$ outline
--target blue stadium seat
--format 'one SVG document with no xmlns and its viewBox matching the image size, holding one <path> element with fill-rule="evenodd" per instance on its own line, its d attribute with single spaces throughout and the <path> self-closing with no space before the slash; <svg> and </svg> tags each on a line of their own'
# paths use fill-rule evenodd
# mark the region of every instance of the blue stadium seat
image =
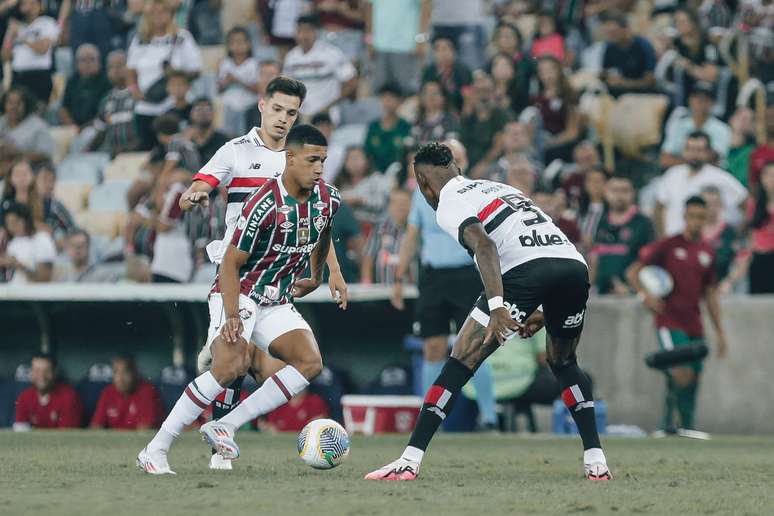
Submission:
<svg viewBox="0 0 774 516">
<path fill-rule="evenodd" d="M 57 167 L 57 181 L 64 182 L 83 183 L 92 185 L 96 185 L 102 181 L 102 172 L 110 159 L 109 155 L 104 153 L 84 153 L 67 156 Z"/>
<path fill-rule="evenodd" d="M 412 371 L 407 367 L 396 365 L 391 365 L 384 368 L 379 374 L 375 380 L 371 382 L 366 391 L 367 394 L 384 395 L 413 395 L 413 388 Z"/>
<path fill-rule="evenodd" d="M 170 411 L 193 377 L 184 367 L 171 365 L 163 368 L 157 385 L 161 398 L 167 413 Z"/>
<path fill-rule="evenodd" d="M 89 211 L 97 211 L 124 212 L 128 211 L 128 206 L 127 195 L 132 183 L 129 181 L 113 181 L 95 186 L 90 192 L 88 206 Z"/>
<path fill-rule="evenodd" d="M 110 364 L 100 363 L 94 363 L 89 369 L 85 377 L 78 382 L 75 387 L 84 407 L 84 414 L 83 419 L 84 423 L 88 425 L 93 415 L 100 396 L 105 387 L 111 384 L 112 380 L 112 368 Z"/>
</svg>

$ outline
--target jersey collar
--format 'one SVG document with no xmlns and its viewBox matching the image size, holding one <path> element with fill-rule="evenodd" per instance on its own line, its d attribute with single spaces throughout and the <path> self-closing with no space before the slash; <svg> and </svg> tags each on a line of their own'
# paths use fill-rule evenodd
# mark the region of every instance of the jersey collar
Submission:
<svg viewBox="0 0 774 516">
<path fill-rule="evenodd" d="M 444 191 L 451 190 L 455 188 L 467 179 L 461 175 L 457 175 L 446 183 L 441 189 L 439 193 L 439 201 L 444 195 Z"/>
</svg>

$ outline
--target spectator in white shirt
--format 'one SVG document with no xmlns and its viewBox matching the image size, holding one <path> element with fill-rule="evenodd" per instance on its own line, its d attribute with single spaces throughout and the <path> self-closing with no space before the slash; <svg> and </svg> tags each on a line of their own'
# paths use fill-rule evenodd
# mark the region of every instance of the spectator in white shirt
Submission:
<svg viewBox="0 0 774 516">
<path fill-rule="evenodd" d="M 684 163 L 685 159 L 680 157 L 688 136 L 695 131 L 700 131 L 708 135 L 711 142 L 712 150 L 716 156 L 710 162 L 725 162 L 731 145 L 731 129 L 726 123 L 711 115 L 714 98 L 714 87 L 710 84 L 703 82 L 695 82 L 688 100 L 689 110 L 678 108 L 670 118 L 665 129 L 664 142 L 661 149 L 661 165 L 665 168 Z"/>
<path fill-rule="evenodd" d="M 54 261 L 56 257 L 56 252 L 54 242 L 48 233 L 40 231 L 36 232 L 31 210 L 27 206 L 20 204 L 13 204 L 4 210 L 4 227 L 10 238 L 5 254 L 0 256 L 0 267 L 4 267 L 11 276 L 10 283 L 47 282 L 51 280 Z"/>
<path fill-rule="evenodd" d="M 233 27 L 226 36 L 226 43 L 228 55 L 220 64 L 218 72 L 218 88 L 224 105 L 223 124 L 231 136 L 241 135 L 249 132 L 246 123 L 246 112 L 258 102 L 258 89 L 259 67 L 258 61 L 253 57 L 249 33 L 242 27 Z"/>
<path fill-rule="evenodd" d="M 0 99 L 0 154 L 3 158 L 7 156 L 24 154 L 30 159 L 35 161 L 47 159 L 51 155 L 55 145 L 53 138 L 45 121 L 35 114 L 35 100 L 25 88 L 16 86 L 9 89 Z"/>
<path fill-rule="evenodd" d="M 38 100 L 47 106 L 52 89 L 52 61 L 53 47 L 57 41 L 60 31 L 59 25 L 53 18 L 43 15 L 43 7 L 40 0 L 22 0 L 19 4 L 19 13 L 23 21 L 11 20 L 3 42 L 2 53 L 3 61 L 12 61 L 11 67 L 13 72 L 12 85 L 26 87 Z"/>
<path fill-rule="evenodd" d="M 173 70 L 185 72 L 192 81 L 199 73 L 202 65 L 201 53 L 193 37 L 187 30 L 179 28 L 174 22 L 172 9 L 166 0 L 149 0 L 146 4 L 142 20 L 137 33 L 129 45 L 127 57 L 127 66 L 129 70 L 128 87 L 138 102 L 135 106 L 135 121 L 141 150 L 150 150 L 156 142 L 152 128 L 154 118 L 168 110 L 166 84 L 166 75 Z"/>
<path fill-rule="evenodd" d="M 317 37 L 319 22 L 315 16 L 303 16 L 298 19 L 296 39 L 298 45 L 286 55 L 283 73 L 303 82 L 307 88 L 307 96 L 299 112 L 306 117 L 329 110 L 341 100 L 350 97 L 357 89 L 357 72 L 353 65 L 338 48 L 320 40 Z"/>
<path fill-rule="evenodd" d="M 114 283 L 120 279 L 120 275 L 95 263 L 91 263 L 91 239 L 88 233 L 83 229 L 75 228 L 68 233 L 66 240 L 66 250 L 68 261 L 63 264 L 57 264 L 54 269 L 53 277 L 56 282 L 103 283 Z"/>
<path fill-rule="evenodd" d="M 724 208 L 722 216 L 729 225 L 737 225 L 742 221 L 743 205 L 747 198 L 748 193 L 744 186 L 729 173 L 710 164 L 712 156 L 711 141 L 706 133 L 696 131 L 687 136 L 682 158 L 686 163 L 670 167 L 659 180 L 656 196 L 656 203 L 654 213 L 654 220 L 657 233 L 661 236 L 671 236 L 681 232 L 684 227 L 683 213 L 685 202 L 689 197 L 700 194 L 705 187 L 714 186 L 721 192 Z"/>
</svg>

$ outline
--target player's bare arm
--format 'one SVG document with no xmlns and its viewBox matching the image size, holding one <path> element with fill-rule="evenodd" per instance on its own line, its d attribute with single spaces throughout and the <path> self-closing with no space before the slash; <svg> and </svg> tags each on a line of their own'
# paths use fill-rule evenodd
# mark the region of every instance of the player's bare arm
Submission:
<svg viewBox="0 0 774 516">
<path fill-rule="evenodd" d="M 318 288 L 322 282 L 325 260 L 322 258 L 329 256 L 329 251 L 331 239 L 331 230 L 329 225 L 320 236 L 320 241 L 310 255 L 310 261 L 311 277 L 297 280 L 293 288 L 293 296 L 297 298 L 304 297 Z"/>
<path fill-rule="evenodd" d="M 488 342 L 495 337 L 499 343 L 503 343 L 511 333 L 518 330 L 521 325 L 512 319 L 508 311 L 503 304 L 503 294 L 502 277 L 499 257 L 495 243 L 491 240 L 480 223 L 468 224 L 463 231 L 463 239 L 466 245 L 475 255 L 487 298 L 491 303 L 490 317 L 484 338 L 484 342 Z M 499 300 L 499 307 L 494 307 Z"/>
<path fill-rule="evenodd" d="M 348 289 L 347 284 L 343 277 L 334 246 L 330 245 L 326 260 L 329 271 L 329 287 L 332 297 L 339 305 L 342 310 L 346 310 L 348 302 Z"/>
<path fill-rule="evenodd" d="M 226 320 L 221 332 L 226 342 L 236 343 L 242 331 L 242 324 L 239 315 L 239 298 L 240 288 L 238 271 L 247 261 L 249 257 L 249 253 L 239 250 L 234 245 L 229 245 L 223 259 L 219 274 L 219 284 L 222 294 Z"/>
<path fill-rule="evenodd" d="M 718 291 L 719 290 L 717 286 L 710 286 L 705 291 L 705 300 L 712 324 L 715 330 L 718 348 L 717 352 L 719 358 L 724 358 L 727 353 L 727 343 L 724 329 L 722 323 L 721 312 Z"/>
<path fill-rule="evenodd" d="M 392 306 L 398 310 L 403 310 L 405 306 L 403 295 L 403 282 L 408 271 L 409 267 L 415 256 L 418 245 L 419 233 L 419 228 L 412 224 L 408 224 L 406 232 L 400 244 L 399 261 L 395 274 L 395 281 L 390 300 Z"/>
<path fill-rule="evenodd" d="M 207 207 L 209 204 L 209 195 L 212 191 L 213 187 L 204 181 L 195 180 L 181 197 L 179 203 L 180 207 L 183 211 L 187 211 L 191 209 L 195 206 Z"/>
</svg>

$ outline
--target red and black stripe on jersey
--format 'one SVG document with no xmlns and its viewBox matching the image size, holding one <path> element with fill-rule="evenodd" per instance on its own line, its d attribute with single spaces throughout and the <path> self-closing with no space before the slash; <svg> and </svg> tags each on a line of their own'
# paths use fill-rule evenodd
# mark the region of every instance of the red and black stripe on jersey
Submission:
<svg viewBox="0 0 774 516">
<path fill-rule="evenodd" d="M 304 203 L 296 203 L 290 198 L 284 199 L 277 179 L 271 179 L 261 188 L 250 195 L 245 203 L 231 243 L 242 251 L 250 253 L 247 263 L 240 269 L 240 291 L 260 304 L 280 304 L 292 301 L 291 290 L 297 276 L 306 269 L 311 253 L 316 246 L 321 234 L 330 224 L 340 203 L 340 198 L 336 190 L 322 181 L 318 182 L 310 198 Z M 217 279 L 213 291 L 219 292 Z"/>
</svg>

